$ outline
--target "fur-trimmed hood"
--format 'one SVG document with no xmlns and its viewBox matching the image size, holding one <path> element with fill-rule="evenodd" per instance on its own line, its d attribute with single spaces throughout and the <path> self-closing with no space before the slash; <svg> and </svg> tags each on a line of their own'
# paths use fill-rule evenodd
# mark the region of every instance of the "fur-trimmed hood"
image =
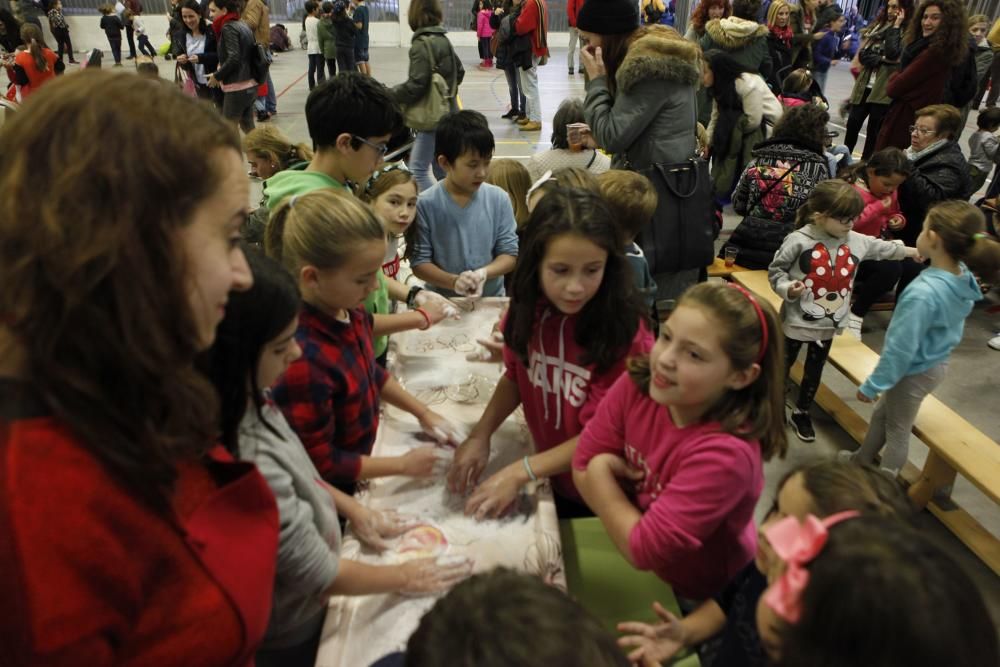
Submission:
<svg viewBox="0 0 1000 667">
<path fill-rule="evenodd" d="M 629 45 L 627 52 L 615 76 L 615 80 L 619 89 L 626 92 L 636 84 L 647 79 L 660 79 L 695 85 L 700 81 L 702 75 L 701 66 L 701 49 L 697 44 L 685 39 L 674 29 L 660 25 L 648 26 L 645 33 Z"/>
<path fill-rule="evenodd" d="M 709 20 L 705 26 L 705 32 L 713 41 L 724 49 L 729 51 L 743 48 L 755 39 L 768 34 L 767 27 L 758 23 L 735 17 Z"/>
</svg>

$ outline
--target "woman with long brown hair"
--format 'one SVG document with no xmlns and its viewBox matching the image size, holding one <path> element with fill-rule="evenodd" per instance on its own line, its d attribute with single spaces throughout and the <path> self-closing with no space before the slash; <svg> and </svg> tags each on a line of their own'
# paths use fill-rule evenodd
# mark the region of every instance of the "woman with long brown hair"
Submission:
<svg viewBox="0 0 1000 667">
<path fill-rule="evenodd" d="M 917 9 L 905 33 L 903 40 L 904 46 L 900 61 L 900 71 L 888 81 L 886 92 L 892 100 L 879 133 L 875 151 L 891 145 L 904 150 L 910 145 L 910 134 L 917 110 L 944 101 L 953 72 L 967 61 L 969 46 L 966 8 L 957 0 L 925 0 Z"/>
<path fill-rule="evenodd" d="M 194 356 L 211 346 L 230 291 L 249 288 L 252 278 L 239 244 L 239 227 L 247 211 L 248 190 L 237 134 L 212 108 L 184 96 L 167 82 L 90 69 L 44 86 L 0 132 L 5 167 L 0 173 L 0 285 L 0 531 L 1 596 L 18 611 L 4 620 L 5 652 L 13 665 L 250 665 L 267 624 L 274 578 L 278 531 L 276 502 L 257 470 L 216 446 L 217 402 L 211 384 L 194 369 Z M 191 160 L 190 146 L 198 146 L 204 159 Z M 39 184 L 49 184 L 39 200 Z"/>
<path fill-rule="evenodd" d="M 56 77 L 58 56 L 46 46 L 41 29 L 31 23 L 24 23 L 20 30 L 21 40 L 27 47 L 15 56 L 15 82 L 19 85 L 22 100 L 44 83 Z"/>
</svg>

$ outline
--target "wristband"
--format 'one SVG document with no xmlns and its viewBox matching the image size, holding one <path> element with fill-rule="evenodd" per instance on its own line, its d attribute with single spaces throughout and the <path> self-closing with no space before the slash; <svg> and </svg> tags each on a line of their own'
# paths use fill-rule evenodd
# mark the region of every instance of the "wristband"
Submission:
<svg viewBox="0 0 1000 667">
<path fill-rule="evenodd" d="M 406 306 L 412 309 L 414 306 L 414 300 L 417 294 L 424 289 L 423 286 L 415 285 L 410 287 L 408 294 L 406 298 Z"/>
<path fill-rule="evenodd" d="M 529 460 L 529 456 L 525 455 L 522 460 L 524 468 L 532 482 L 537 482 L 538 478 L 533 471 L 530 464 Z"/>
<path fill-rule="evenodd" d="M 427 312 L 422 308 L 414 308 L 414 311 L 420 314 L 423 318 L 425 322 L 425 326 L 418 328 L 421 330 L 425 330 L 429 328 L 432 324 L 431 320 Z"/>
</svg>

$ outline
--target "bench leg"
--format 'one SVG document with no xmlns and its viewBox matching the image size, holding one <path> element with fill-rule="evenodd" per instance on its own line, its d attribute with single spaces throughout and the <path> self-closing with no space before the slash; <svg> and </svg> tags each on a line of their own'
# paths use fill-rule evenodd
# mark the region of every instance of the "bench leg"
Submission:
<svg viewBox="0 0 1000 667">
<path fill-rule="evenodd" d="M 930 501 L 935 490 L 954 482 L 956 476 L 956 472 L 949 463 L 932 450 L 928 454 L 925 464 L 918 478 L 908 490 L 909 498 L 918 509 L 924 509 Z"/>
</svg>

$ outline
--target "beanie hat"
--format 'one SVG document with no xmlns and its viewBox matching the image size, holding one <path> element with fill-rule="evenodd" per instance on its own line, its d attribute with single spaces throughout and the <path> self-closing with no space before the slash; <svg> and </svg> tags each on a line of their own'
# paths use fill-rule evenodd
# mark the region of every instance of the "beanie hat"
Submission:
<svg viewBox="0 0 1000 667">
<path fill-rule="evenodd" d="M 585 0 L 577 15 L 577 28 L 592 33 L 606 35 L 630 33 L 640 26 L 638 4 L 635 0 Z"/>
</svg>

